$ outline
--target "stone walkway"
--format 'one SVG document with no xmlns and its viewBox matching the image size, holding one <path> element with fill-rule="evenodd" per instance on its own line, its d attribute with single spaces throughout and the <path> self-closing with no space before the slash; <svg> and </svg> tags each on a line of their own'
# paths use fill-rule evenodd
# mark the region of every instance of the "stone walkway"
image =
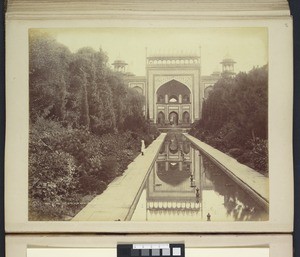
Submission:
<svg viewBox="0 0 300 257">
<path fill-rule="evenodd" d="M 122 176 L 116 178 L 101 195 L 97 196 L 72 219 L 74 221 L 101 221 L 130 220 L 136 205 L 139 199 L 139 195 L 143 189 L 143 186 L 159 151 L 163 143 L 166 133 L 161 133 L 159 137 L 145 150 L 145 153 L 142 157 L 141 153 L 131 164 L 129 164 L 127 169 Z"/>
<path fill-rule="evenodd" d="M 269 202 L 269 178 L 263 175 L 249 167 L 238 162 L 238 161 L 222 152 L 214 148 L 192 136 L 188 134 L 184 133 L 184 134 L 200 151 L 211 159 L 217 165 L 223 170 L 232 178 L 238 183 L 248 190 L 260 196 L 265 205 L 268 206 Z"/>
</svg>

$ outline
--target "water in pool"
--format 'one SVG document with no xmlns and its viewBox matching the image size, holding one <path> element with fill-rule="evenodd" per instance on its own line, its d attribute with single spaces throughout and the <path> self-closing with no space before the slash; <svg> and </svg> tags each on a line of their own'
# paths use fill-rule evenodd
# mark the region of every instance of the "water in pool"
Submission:
<svg viewBox="0 0 300 257">
<path fill-rule="evenodd" d="M 253 221 L 268 220 L 268 212 L 255 196 L 251 195 L 237 184 L 198 150 L 194 148 L 187 138 L 183 134 L 177 133 L 168 133 L 155 162 L 150 172 L 132 217 L 131 221 L 240 221 Z"/>
</svg>

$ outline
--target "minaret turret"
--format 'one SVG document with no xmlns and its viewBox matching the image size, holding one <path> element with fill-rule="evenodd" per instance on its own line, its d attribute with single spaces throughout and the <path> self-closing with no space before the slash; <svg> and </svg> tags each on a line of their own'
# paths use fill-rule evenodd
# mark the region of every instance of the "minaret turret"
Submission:
<svg viewBox="0 0 300 257">
<path fill-rule="evenodd" d="M 235 73 L 234 69 L 234 65 L 236 62 L 227 54 L 222 61 L 223 62 L 219 62 L 222 64 L 222 76 L 229 77 L 234 77 L 236 73 Z"/>
<path fill-rule="evenodd" d="M 128 65 L 125 61 L 118 59 L 114 61 L 115 62 L 111 64 L 114 66 L 114 71 L 121 72 L 121 73 L 125 73 L 126 71 L 126 66 Z"/>
</svg>

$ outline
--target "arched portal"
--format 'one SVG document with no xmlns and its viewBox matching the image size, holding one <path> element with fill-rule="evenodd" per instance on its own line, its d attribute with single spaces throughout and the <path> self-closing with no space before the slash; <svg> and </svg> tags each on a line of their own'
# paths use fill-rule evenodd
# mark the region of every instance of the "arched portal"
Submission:
<svg viewBox="0 0 300 257">
<path fill-rule="evenodd" d="M 178 125 L 178 113 L 174 111 L 172 111 L 169 115 L 169 121 L 170 125 L 176 125 L 174 126 Z"/>
<path fill-rule="evenodd" d="M 190 114 L 192 111 L 192 104 L 190 101 L 192 95 L 189 87 L 182 83 L 174 79 L 172 79 L 159 87 L 156 92 L 156 97 L 157 101 L 156 104 L 156 116 L 155 114 L 157 124 L 160 126 L 164 125 L 164 127 L 172 126 L 172 127 L 176 126 L 183 127 L 181 126 L 189 127 L 191 120 Z M 160 121 L 162 120 L 161 115 L 162 110 L 166 115 L 165 119 L 165 123 L 163 125 Z M 185 121 L 183 118 L 183 112 L 185 111 L 189 114 L 185 114 Z"/>
<path fill-rule="evenodd" d="M 179 97 L 181 94 L 181 99 L 184 95 L 185 99 L 190 99 L 190 97 L 191 93 L 189 88 L 187 86 L 180 82 L 174 79 L 168 82 L 167 82 L 159 87 L 156 93 L 158 97 L 160 95 L 166 96 L 167 95 L 168 96 L 167 99 L 176 99 L 176 101 L 178 101 L 180 97 Z"/>
<path fill-rule="evenodd" d="M 185 111 L 183 114 L 183 123 L 189 124 L 190 122 L 190 117 L 189 112 Z"/>
<path fill-rule="evenodd" d="M 162 111 L 158 113 L 158 117 L 157 122 L 159 125 L 164 125 L 165 123 L 165 115 Z"/>
<path fill-rule="evenodd" d="M 132 88 L 137 91 L 139 94 L 143 95 L 143 89 L 140 87 L 139 86 L 136 86 Z"/>
</svg>

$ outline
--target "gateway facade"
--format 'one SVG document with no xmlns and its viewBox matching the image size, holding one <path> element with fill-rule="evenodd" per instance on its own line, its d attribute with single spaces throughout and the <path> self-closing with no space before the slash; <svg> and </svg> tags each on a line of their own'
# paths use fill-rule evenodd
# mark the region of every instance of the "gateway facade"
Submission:
<svg viewBox="0 0 300 257">
<path fill-rule="evenodd" d="M 212 89 L 214 84 L 220 79 L 221 75 L 234 76 L 234 66 L 235 62 L 230 58 L 226 57 L 221 63 L 223 67 L 223 72 L 214 72 L 208 76 L 202 76 L 201 71 L 201 59 L 199 54 L 178 54 L 174 55 L 160 54 L 146 56 L 146 76 L 136 76 L 130 73 L 125 73 L 126 62 L 118 60 L 113 63 L 115 70 L 124 73 L 125 80 L 129 87 L 135 89 L 145 96 L 145 117 L 149 118 L 151 122 L 158 125 L 158 127 L 179 127 L 188 128 L 194 122 L 201 119 L 201 114 L 203 101 L 207 98 L 209 93 Z"/>
</svg>

